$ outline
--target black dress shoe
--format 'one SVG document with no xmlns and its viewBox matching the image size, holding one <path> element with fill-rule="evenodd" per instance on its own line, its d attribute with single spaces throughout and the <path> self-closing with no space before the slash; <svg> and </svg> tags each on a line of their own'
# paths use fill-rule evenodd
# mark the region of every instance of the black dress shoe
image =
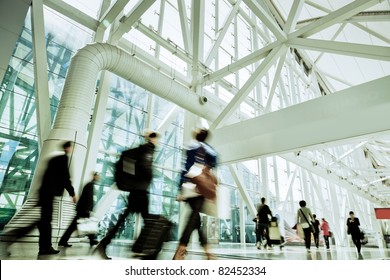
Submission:
<svg viewBox="0 0 390 280">
<path fill-rule="evenodd" d="M 38 255 L 50 255 L 57 254 L 61 251 L 57 250 L 56 250 L 52 247 L 48 249 L 40 249 L 38 253 Z"/>
<path fill-rule="evenodd" d="M 72 245 L 66 242 L 61 242 L 57 245 L 59 246 L 66 247 L 72 247 Z"/>
</svg>

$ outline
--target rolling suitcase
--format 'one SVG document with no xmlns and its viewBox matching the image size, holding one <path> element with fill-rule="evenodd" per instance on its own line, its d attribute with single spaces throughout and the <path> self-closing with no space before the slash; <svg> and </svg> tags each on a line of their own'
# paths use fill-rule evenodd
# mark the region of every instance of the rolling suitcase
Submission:
<svg viewBox="0 0 390 280">
<path fill-rule="evenodd" d="M 144 220 L 144 225 L 141 231 L 139 236 L 136 240 L 132 247 L 132 251 L 137 254 L 135 255 L 142 259 L 156 259 L 158 254 L 161 251 L 164 240 L 165 242 L 169 236 L 170 230 L 172 226 L 171 222 L 163 216 L 159 215 L 152 215 Z"/>
</svg>

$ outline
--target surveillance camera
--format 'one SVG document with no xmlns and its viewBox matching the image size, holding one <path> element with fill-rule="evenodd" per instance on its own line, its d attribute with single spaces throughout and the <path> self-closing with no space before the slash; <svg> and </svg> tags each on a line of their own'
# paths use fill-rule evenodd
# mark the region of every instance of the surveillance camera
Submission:
<svg viewBox="0 0 390 280">
<path fill-rule="evenodd" d="M 202 105 L 203 104 L 207 103 L 208 100 L 206 96 L 200 96 L 199 101 Z"/>
</svg>

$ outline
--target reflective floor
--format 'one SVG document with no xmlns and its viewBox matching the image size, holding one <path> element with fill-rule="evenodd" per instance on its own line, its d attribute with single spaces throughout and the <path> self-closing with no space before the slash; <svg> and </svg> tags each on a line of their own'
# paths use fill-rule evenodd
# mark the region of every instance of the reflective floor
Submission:
<svg viewBox="0 0 390 280">
<path fill-rule="evenodd" d="M 390 249 L 382 249 L 366 247 L 362 247 L 360 256 L 354 247 L 344 247 L 334 246 L 329 249 L 312 247 L 309 253 L 303 246 L 291 245 L 287 245 L 283 248 L 276 246 L 271 249 L 257 249 L 254 244 L 222 243 L 210 245 L 212 253 L 220 260 L 253 260 L 257 259 L 266 260 L 364 260 L 390 260 Z M 86 239 L 79 242 L 73 243 L 71 248 L 58 247 L 60 254 L 52 255 L 37 256 L 38 251 L 38 247 L 37 243 L 20 242 L 12 244 L 7 250 L 10 254 L 5 254 L 6 248 L 3 243 L 1 248 L 2 254 L 1 260 L 33 260 L 37 259 L 64 260 L 83 260 L 100 259 L 99 255 L 94 252 L 94 247 L 90 247 Z M 137 259 L 131 251 L 131 242 L 114 240 L 107 248 L 106 254 L 114 260 Z M 171 260 L 174 254 L 178 242 L 166 242 L 157 259 L 166 260 Z M 199 245 L 193 244 L 188 247 L 188 253 L 185 260 L 201 260 L 206 259 L 202 249 Z M 57 243 L 53 245 L 57 249 Z"/>
</svg>

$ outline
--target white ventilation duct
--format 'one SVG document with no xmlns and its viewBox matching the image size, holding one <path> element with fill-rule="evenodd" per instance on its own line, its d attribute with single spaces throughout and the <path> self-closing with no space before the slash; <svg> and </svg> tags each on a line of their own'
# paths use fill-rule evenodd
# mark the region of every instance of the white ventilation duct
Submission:
<svg viewBox="0 0 390 280">
<path fill-rule="evenodd" d="M 76 142 L 71 163 L 72 182 L 77 194 L 81 179 L 81 173 L 85 160 L 87 149 L 87 132 L 99 71 L 106 70 L 134 83 L 152 93 L 176 104 L 189 111 L 206 119 L 212 120 L 216 119 L 218 112 L 222 110 L 220 105 L 209 99 L 208 102 L 200 102 L 200 95 L 194 92 L 176 81 L 171 79 L 154 68 L 115 46 L 104 43 L 94 43 L 86 46 L 78 51 L 72 59 L 68 72 L 56 117 L 48 138 L 44 140 L 37 166 L 30 189 L 28 200 L 35 201 L 37 197 L 37 192 L 41 183 L 41 177 L 46 167 L 47 160 L 60 150 L 63 142 L 70 140 Z M 23 218 L 18 212 L 5 228 L 10 231 L 14 227 L 19 227 L 14 221 Z M 70 201 L 61 200 L 57 207 L 64 209 L 64 205 L 69 208 Z M 58 229 L 66 227 L 69 222 L 59 219 Z"/>
<path fill-rule="evenodd" d="M 196 93 L 147 64 L 139 60 L 130 54 L 115 46 L 104 43 L 95 43 L 86 46 L 78 51 L 72 59 L 68 72 L 53 128 L 50 133 L 48 139 L 44 140 L 41 157 L 46 159 L 52 151 L 58 149 L 58 145 L 65 140 L 75 140 L 76 146 L 74 154 L 73 170 L 81 170 L 85 158 L 86 150 L 86 134 L 92 108 L 98 75 L 101 70 L 106 70 L 134 83 L 158 96 L 170 101 L 187 110 L 206 119 L 214 120 L 218 113 L 220 106 L 211 101 L 204 103 L 199 102 L 200 95 Z M 74 174 L 73 179 L 74 186 L 79 186 L 81 174 Z M 38 182 L 34 179 L 30 193 L 34 193 Z M 42 163 L 39 161 L 37 171 L 42 171 Z"/>
</svg>

